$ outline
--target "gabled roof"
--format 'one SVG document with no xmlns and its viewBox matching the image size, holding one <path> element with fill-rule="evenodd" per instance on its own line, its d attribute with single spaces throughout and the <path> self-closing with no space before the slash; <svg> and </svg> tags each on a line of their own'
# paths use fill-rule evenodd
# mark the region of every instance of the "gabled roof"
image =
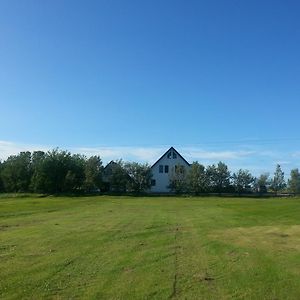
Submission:
<svg viewBox="0 0 300 300">
<path fill-rule="evenodd" d="M 113 166 L 114 165 L 118 164 L 112 160 L 103 168 L 106 169 Z"/>
<path fill-rule="evenodd" d="M 152 168 L 170 151 L 171 150 L 173 150 L 187 165 L 190 166 L 190 162 L 189 164 L 186 159 L 173 147 L 169 148 L 152 166 L 150 167 Z"/>
<path fill-rule="evenodd" d="M 117 165 L 117 163 L 112 160 L 104 167 L 103 172 L 103 176 L 106 177 L 110 176 L 112 175 L 112 171 L 115 165 Z"/>
</svg>

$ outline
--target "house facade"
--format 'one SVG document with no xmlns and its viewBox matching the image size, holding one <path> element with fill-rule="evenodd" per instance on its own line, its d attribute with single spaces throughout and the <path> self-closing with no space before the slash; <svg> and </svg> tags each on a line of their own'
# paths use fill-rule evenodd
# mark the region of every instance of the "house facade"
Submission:
<svg viewBox="0 0 300 300">
<path fill-rule="evenodd" d="M 176 168 L 185 169 L 184 172 L 188 172 L 190 165 L 179 153 L 175 148 L 172 147 L 164 154 L 153 164 L 151 168 L 152 172 L 152 180 L 151 185 L 150 192 L 155 193 L 166 193 L 170 192 L 170 187 L 169 187 L 171 180 L 174 176 L 175 172 L 179 169 Z"/>
</svg>

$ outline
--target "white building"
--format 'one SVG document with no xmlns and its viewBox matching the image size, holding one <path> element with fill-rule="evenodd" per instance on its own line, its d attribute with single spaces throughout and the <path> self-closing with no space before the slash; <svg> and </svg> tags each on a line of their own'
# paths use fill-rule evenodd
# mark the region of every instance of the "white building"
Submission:
<svg viewBox="0 0 300 300">
<path fill-rule="evenodd" d="M 151 168 L 153 177 L 152 178 L 151 187 L 150 192 L 157 193 L 166 193 L 170 192 L 169 184 L 170 186 L 170 180 L 175 173 L 175 169 L 180 168 L 185 168 L 187 172 L 190 168 L 190 164 L 172 147 L 156 161 Z"/>
</svg>

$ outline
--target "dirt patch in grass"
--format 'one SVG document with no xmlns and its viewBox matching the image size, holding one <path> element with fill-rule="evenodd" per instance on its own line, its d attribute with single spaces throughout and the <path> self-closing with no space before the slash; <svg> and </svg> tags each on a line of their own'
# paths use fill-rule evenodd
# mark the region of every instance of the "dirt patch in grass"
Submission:
<svg viewBox="0 0 300 300">
<path fill-rule="evenodd" d="M 223 230 L 216 231 L 209 235 L 211 238 L 224 241 L 229 242 L 236 245 L 244 247 L 263 248 L 276 251 L 280 250 L 287 251 L 300 251 L 300 225 L 293 225 L 289 226 L 264 226 L 244 227 L 240 227 Z"/>
</svg>

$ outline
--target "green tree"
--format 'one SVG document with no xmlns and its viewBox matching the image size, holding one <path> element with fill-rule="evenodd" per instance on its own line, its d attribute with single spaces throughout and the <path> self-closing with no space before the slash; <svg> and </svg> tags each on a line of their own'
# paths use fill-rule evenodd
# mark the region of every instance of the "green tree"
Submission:
<svg viewBox="0 0 300 300">
<path fill-rule="evenodd" d="M 230 181 L 231 175 L 227 165 L 224 163 L 220 161 L 217 166 L 213 165 L 207 167 L 206 172 L 207 177 L 209 184 L 209 190 L 212 192 L 217 192 L 219 193 L 228 191 L 230 188 Z"/>
<path fill-rule="evenodd" d="M 187 172 L 186 168 L 182 165 L 176 165 L 172 171 L 171 172 L 170 179 L 170 183 L 169 187 L 171 191 L 176 193 L 179 194 L 186 192 L 188 189 L 187 176 Z"/>
<path fill-rule="evenodd" d="M 85 171 L 86 157 L 82 155 L 78 154 L 73 154 L 68 162 L 69 163 L 67 172 L 64 180 L 63 191 L 68 192 L 79 192 L 83 189 L 85 178 Z"/>
<path fill-rule="evenodd" d="M 253 184 L 254 180 L 253 176 L 251 174 L 248 170 L 244 170 L 240 169 L 237 173 L 234 173 L 232 177 L 233 181 L 233 185 L 237 193 L 240 194 L 242 193 L 251 191 L 251 185 Z"/>
<path fill-rule="evenodd" d="M 122 160 L 118 160 L 112 164 L 111 167 L 111 172 L 109 178 L 110 190 L 116 192 L 126 192 L 128 184 L 129 176 L 126 171 L 124 162 Z"/>
<path fill-rule="evenodd" d="M 221 162 L 219 162 L 217 166 L 217 191 L 220 192 L 224 192 L 228 190 L 230 186 L 230 179 L 231 175 L 227 165 L 225 163 Z"/>
<path fill-rule="evenodd" d="M 21 152 L 17 155 L 10 156 L 2 165 L 2 170 L 1 175 L 5 191 L 10 192 L 28 192 L 32 174 L 31 165 L 31 153 L 27 151 L 28 152 Z"/>
<path fill-rule="evenodd" d="M 2 164 L 3 166 L 1 159 L 0 162 L 0 192 L 3 192 L 4 190 L 4 188 L 2 178 Z"/>
<path fill-rule="evenodd" d="M 271 186 L 272 190 L 276 193 L 276 196 L 278 192 L 283 190 L 286 186 L 285 180 L 284 177 L 284 173 L 281 168 L 279 164 L 277 164 L 276 169 L 274 173 L 274 176 L 271 182 Z"/>
<path fill-rule="evenodd" d="M 86 191 L 90 191 L 88 192 L 95 191 L 102 188 L 102 184 L 103 167 L 101 158 L 98 156 L 91 156 L 85 163 L 84 173 L 85 175 L 84 187 Z"/>
<path fill-rule="evenodd" d="M 269 177 L 269 173 L 263 173 L 265 174 L 261 174 L 257 179 L 256 177 L 254 184 L 256 191 L 260 193 L 261 194 L 267 193 L 268 191 L 268 189 L 271 183 Z"/>
<path fill-rule="evenodd" d="M 38 188 L 42 185 L 41 184 L 40 180 L 42 180 L 40 171 L 41 165 L 46 156 L 45 152 L 41 151 L 34 151 L 32 154 L 32 159 L 31 164 L 32 174 L 30 186 L 30 190 L 34 192 L 42 192 L 44 191 Z"/>
<path fill-rule="evenodd" d="M 208 187 L 208 182 L 206 174 L 205 167 L 197 162 L 193 162 L 190 167 L 187 178 L 188 186 L 190 192 L 197 195 L 206 191 L 207 191 Z"/>
<path fill-rule="evenodd" d="M 151 167 L 147 164 L 142 164 L 134 162 L 129 162 L 124 165 L 125 170 L 129 177 L 127 183 L 128 190 L 138 193 L 143 192 L 145 191 L 151 187 L 151 180 L 152 176 Z"/>
<path fill-rule="evenodd" d="M 212 165 L 207 166 L 206 171 L 206 177 L 208 189 L 209 192 L 215 192 L 217 189 L 217 177 L 218 177 L 217 173 L 217 169 L 215 165 L 214 164 Z"/>
<path fill-rule="evenodd" d="M 68 192 L 74 190 L 78 187 L 78 180 L 76 172 L 76 167 L 77 167 L 75 162 L 76 158 L 72 157 L 71 153 L 67 151 L 56 149 L 47 152 L 44 157 L 40 161 L 37 169 L 37 173 L 35 174 L 34 185 L 36 191 L 48 193 L 55 193 Z M 83 177 L 81 174 L 79 177 Z"/>
<path fill-rule="evenodd" d="M 299 194 L 300 192 L 300 174 L 298 168 L 296 169 L 292 169 L 290 175 L 290 179 L 288 181 L 288 187 L 290 191 L 291 192 L 295 194 Z"/>
</svg>

